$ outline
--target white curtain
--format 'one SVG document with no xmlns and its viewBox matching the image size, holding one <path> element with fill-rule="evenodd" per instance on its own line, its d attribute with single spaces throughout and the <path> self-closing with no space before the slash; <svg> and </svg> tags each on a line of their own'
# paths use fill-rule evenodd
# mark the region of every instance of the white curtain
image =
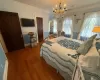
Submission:
<svg viewBox="0 0 100 80">
<path fill-rule="evenodd" d="M 57 20 L 53 20 L 53 32 L 56 33 L 57 33 Z"/>
<path fill-rule="evenodd" d="M 63 21 L 63 26 L 62 31 L 66 32 L 65 33 L 65 34 L 70 35 L 72 34 L 72 29 L 71 31 L 72 25 L 72 18 L 68 17 L 64 19 L 66 20 Z"/>
<path fill-rule="evenodd" d="M 92 32 L 92 31 L 95 26 L 100 26 L 100 12 L 95 12 L 93 13 L 89 13 L 85 14 L 85 19 L 83 23 L 82 28 L 80 35 L 80 38 L 83 38 L 81 37 L 86 38 L 90 37 L 95 34 L 97 34 Z"/>
<path fill-rule="evenodd" d="M 49 21 L 49 31 L 50 33 L 51 25 L 51 21 Z"/>
<path fill-rule="evenodd" d="M 51 21 L 53 20 L 49 21 L 49 32 L 51 32 L 52 34 L 53 30 L 53 21 Z"/>
</svg>

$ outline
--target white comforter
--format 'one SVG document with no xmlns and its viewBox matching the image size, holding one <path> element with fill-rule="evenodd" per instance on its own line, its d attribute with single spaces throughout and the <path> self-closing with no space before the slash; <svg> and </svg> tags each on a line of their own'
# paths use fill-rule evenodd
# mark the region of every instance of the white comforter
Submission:
<svg viewBox="0 0 100 80">
<path fill-rule="evenodd" d="M 53 46 L 50 46 L 44 43 L 43 46 L 47 47 L 53 52 L 55 52 L 53 53 L 59 56 L 63 59 L 68 61 L 69 60 L 73 62 L 76 62 L 76 60 L 69 56 L 67 55 L 69 54 L 73 55 L 71 54 L 77 54 L 76 51 L 77 50 L 74 50 L 63 47 L 56 42 L 67 38 L 64 37 L 57 37 L 59 38 L 55 38 L 48 41 L 54 42 L 55 43 L 51 45 Z M 94 70 L 96 68 L 99 62 L 98 63 L 99 56 L 98 58 L 99 55 L 96 49 L 96 47 L 92 47 L 89 51 L 85 56 L 81 55 L 79 59 L 79 61 L 81 65 L 81 66 L 92 67 Z M 78 42 L 82 44 L 84 42 L 77 40 L 68 38 L 67 39 Z M 43 54 L 44 53 L 40 53 L 42 57 Z"/>
</svg>

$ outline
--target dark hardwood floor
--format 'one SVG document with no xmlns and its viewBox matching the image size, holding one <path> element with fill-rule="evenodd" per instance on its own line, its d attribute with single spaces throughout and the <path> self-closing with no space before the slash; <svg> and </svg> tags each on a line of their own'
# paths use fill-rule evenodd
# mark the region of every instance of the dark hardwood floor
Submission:
<svg viewBox="0 0 100 80">
<path fill-rule="evenodd" d="M 55 69 L 50 66 L 47 64 L 46 63 L 43 58 L 40 58 L 40 45 L 39 43 L 36 47 L 32 48 L 26 48 L 22 50 L 16 51 L 15 52 L 7 53 L 8 63 L 9 61 L 8 72 L 8 80 L 64 80 L 60 75 L 59 73 L 57 74 Z"/>
</svg>

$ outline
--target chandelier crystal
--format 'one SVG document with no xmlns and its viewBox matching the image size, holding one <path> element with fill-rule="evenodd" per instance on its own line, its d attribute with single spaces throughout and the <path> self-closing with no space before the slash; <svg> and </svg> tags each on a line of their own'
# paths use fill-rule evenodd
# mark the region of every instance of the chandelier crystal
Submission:
<svg viewBox="0 0 100 80">
<path fill-rule="evenodd" d="M 53 13 L 56 14 L 63 14 L 66 10 L 67 12 L 67 5 L 62 3 L 61 0 L 57 6 L 56 4 L 54 9 L 53 7 Z"/>
</svg>

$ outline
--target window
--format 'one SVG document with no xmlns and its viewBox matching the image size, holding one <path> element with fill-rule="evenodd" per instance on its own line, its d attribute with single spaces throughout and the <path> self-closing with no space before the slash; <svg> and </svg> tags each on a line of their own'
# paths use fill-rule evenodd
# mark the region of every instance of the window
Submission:
<svg viewBox="0 0 100 80">
<path fill-rule="evenodd" d="M 53 32 L 56 33 L 57 33 L 57 21 L 55 19 L 53 22 Z"/>
<path fill-rule="evenodd" d="M 100 23 L 99 24 L 100 18 L 100 14 L 96 13 L 92 13 L 94 14 L 87 14 L 85 17 L 85 19 L 83 23 L 83 27 L 82 25 L 83 28 L 80 34 L 80 39 L 83 40 L 84 40 L 90 37 L 95 34 L 97 34 L 92 32 L 92 31 L 94 27 L 99 25 Z"/>
<path fill-rule="evenodd" d="M 71 35 L 71 31 L 72 23 L 72 19 L 70 18 L 66 18 L 63 23 L 63 29 L 62 30 L 64 31 L 66 35 Z"/>
</svg>

